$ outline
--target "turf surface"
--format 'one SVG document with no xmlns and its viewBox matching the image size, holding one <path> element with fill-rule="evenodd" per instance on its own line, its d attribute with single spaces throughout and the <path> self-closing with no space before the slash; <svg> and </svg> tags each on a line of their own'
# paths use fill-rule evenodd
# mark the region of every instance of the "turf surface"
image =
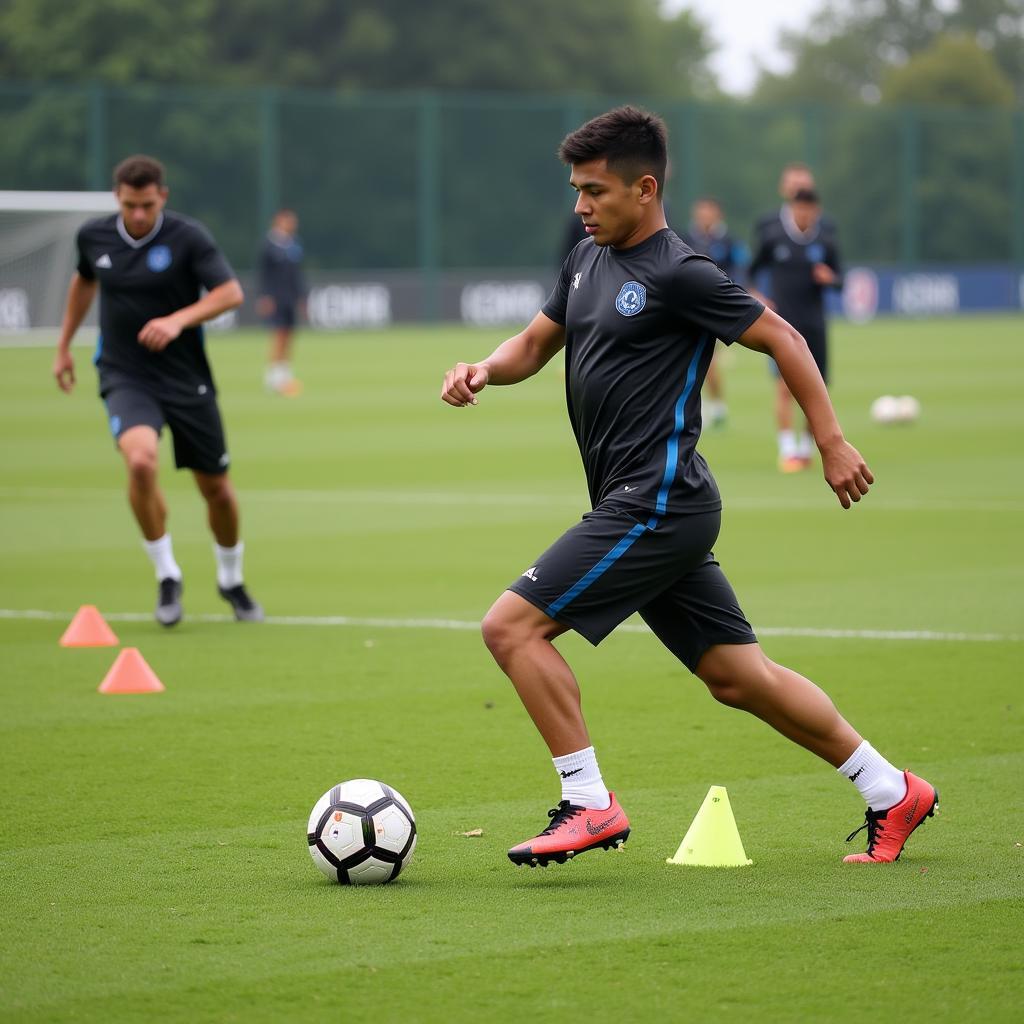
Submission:
<svg viewBox="0 0 1024 1024">
<path fill-rule="evenodd" d="M 39 1021 L 507 1020 L 557 1021 L 582 1014 L 620 1020 L 1017 1020 L 1024 993 L 1020 951 L 1024 792 L 1021 692 L 1024 479 L 1021 320 L 1006 318 L 835 327 L 836 402 L 847 433 L 871 462 L 879 482 L 865 504 L 843 513 L 815 472 L 786 478 L 774 470 L 770 383 L 758 356 L 732 354 L 729 426 L 701 442 L 726 498 L 725 524 L 717 552 L 770 654 L 820 681 L 875 745 L 940 786 L 943 812 L 919 831 L 894 867 L 844 868 L 842 840 L 863 814 L 855 792 L 827 768 L 747 717 L 716 705 L 648 634 L 623 629 L 596 650 L 570 636 L 559 643 L 578 671 L 601 764 L 635 827 L 623 853 L 598 852 L 545 872 L 511 868 L 503 851 L 540 827 L 558 792 L 544 747 L 472 628 L 494 597 L 584 508 L 584 491 L 555 367 L 516 389 L 490 389 L 475 409 L 451 411 L 436 399 L 442 370 L 457 359 L 486 354 L 496 335 L 453 328 L 301 337 L 298 364 L 307 392 L 298 401 L 272 400 L 260 390 L 263 337 L 241 334 L 212 341 L 244 516 L 248 578 L 273 617 L 348 617 L 348 625 L 222 623 L 201 507 L 186 476 L 164 473 L 189 620 L 170 632 L 147 620 L 155 589 L 135 534 L 85 349 L 78 349 L 79 392 L 67 399 L 49 382 L 49 349 L 0 349 L 0 759 L 4 831 L 0 839 L 0 1020 Z M 384 890 L 331 887 L 310 863 L 303 831 L 310 806 L 331 783 L 368 774 L 401 789 L 416 810 L 421 842 L 409 871 Z M 162 696 L 100 697 L 95 691 L 115 651 L 60 649 L 56 642 L 71 612 L 85 602 L 108 612 L 123 644 L 138 646 L 168 687 Z M 665 865 L 710 784 L 727 785 L 752 868 L 714 871 Z M 923 402 L 923 418 L 911 428 L 879 428 L 866 415 L 872 397 L 911 392 Z"/>
</svg>

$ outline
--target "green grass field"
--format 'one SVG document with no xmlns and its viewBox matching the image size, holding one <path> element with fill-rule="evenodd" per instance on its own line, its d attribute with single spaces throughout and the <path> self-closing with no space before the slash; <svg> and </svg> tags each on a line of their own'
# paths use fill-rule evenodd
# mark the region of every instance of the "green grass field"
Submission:
<svg viewBox="0 0 1024 1024">
<path fill-rule="evenodd" d="M 85 348 L 78 348 L 79 391 L 68 399 L 51 384 L 49 349 L 0 349 L 0 761 L 4 828 L 0 841 L 0 1019 L 7 1021 L 476 1021 L 485 1020 L 1012 1021 L 1024 1003 L 1021 945 L 1024 776 L 1021 681 L 1024 478 L 1023 321 L 1005 318 L 835 326 L 836 403 L 847 434 L 873 465 L 878 484 L 863 505 L 844 513 L 816 472 L 786 478 L 775 470 L 770 384 L 762 359 L 742 350 L 730 356 L 730 425 L 701 442 L 727 502 L 718 554 L 769 654 L 818 680 L 876 747 L 939 785 L 943 812 L 916 833 L 900 863 L 876 869 L 842 866 L 845 835 L 863 819 L 857 793 L 830 769 L 743 715 L 720 706 L 648 634 L 622 629 L 596 650 L 572 636 L 559 644 L 577 669 L 601 766 L 631 815 L 634 832 L 623 853 L 597 853 L 545 872 L 511 868 L 504 850 L 538 829 L 559 791 L 545 748 L 472 627 L 507 583 L 584 510 L 585 492 L 555 366 L 519 388 L 488 390 L 476 409 L 452 410 L 437 401 L 441 372 L 456 359 L 484 356 L 499 335 L 454 328 L 301 336 L 297 365 L 307 390 L 298 401 L 272 400 L 261 391 L 263 336 L 247 333 L 211 341 L 242 502 L 248 581 L 272 618 L 344 616 L 340 625 L 224 622 L 201 507 L 187 476 L 165 470 L 176 551 L 186 575 L 186 622 L 166 632 L 149 619 L 155 584 L 135 533 Z M 304 833 L 310 806 L 335 781 L 368 774 L 402 790 L 416 811 L 421 841 L 409 871 L 383 890 L 329 885 L 309 860 Z M 162 695 L 111 698 L 95 692 L 116 651 L 58 647 L 66 621 L 85 602 L 108 612 L 123 644 L 138 647 L 168 687 Z M 666 866 L 710 784 L 727 785 L 752 868 L 704 869 Z M 867 416 L 872 397 L 911 392 L 923 402 L 923 418 L 911 428 L 876 427 Z"/>
</svg>

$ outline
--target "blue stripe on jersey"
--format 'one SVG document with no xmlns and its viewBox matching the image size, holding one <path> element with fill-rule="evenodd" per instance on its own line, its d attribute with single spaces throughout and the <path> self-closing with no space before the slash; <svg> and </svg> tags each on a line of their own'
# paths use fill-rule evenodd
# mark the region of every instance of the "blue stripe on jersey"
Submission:
<svg viewBox="0 0 1024 1024">
<path fill-rule="evenodd" d="M 659 515 L 664 514 L 666 510 L 669 491 L 674 481 L 678 466 L 679 439 L 685 426 L 685 406 L 695 383 L 698 363 L 708 340 L 708 334 L 701 338 L 687 371 L 685 386 L 675 407 L 675 425 L 667 444 L 665 469 L 662 483 L 657 496 L 655 512 Z"/>
<path fill-rule="evenodd" d="M 94 365 L 98 363 L 101 357 L 103 345 L 103 338 L 102 333 L 99 333 L 97 337 L 96 347 L 93 356 L 93 360 Z"/>
<path fill-rule="evenodd" d="M 628 550 L 639 536 L 648 529 L 653 529 L 652 524 L 657 521 L 653 519 L 647 524 L 637 524 L 590 570 L 568 590 L 549 605 L 544 613 L 554 619 L 562 609 L 595 581 Z"/>
</svg>

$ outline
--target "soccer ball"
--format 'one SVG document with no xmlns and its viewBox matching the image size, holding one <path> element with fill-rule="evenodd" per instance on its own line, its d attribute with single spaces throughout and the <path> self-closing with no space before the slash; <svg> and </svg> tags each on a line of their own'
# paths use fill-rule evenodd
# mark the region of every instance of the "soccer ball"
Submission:
<svg viewBox="0 0 1024 1024">
<path fill-rule="evenodd" d="M 335 785 L 317 801 L 310 815 L 307 832 L 310 853 L 315 864 L 330 880 L 348 885 L 383 884 L 395 879 L 411 860 L 417 840 L 415 821 L 409 804 L 396 790 L 376 780 L 356 779 Z"/>
<path fill-rule="evenodd" d="M 889 395 L 884 395 L 874 400 L 871 406 L 870 414 L 873 421 L 882 424 L 889 424 L 896 421 L 899 401 L 896 397 Z"/>
<path fill-rule="evenodd" d="M 906 395 L 897 397 L 886 395 L 878 398 L 872 403 L 870 413 L 873 420 L 878 423 L 883 424 L 911 423 L 917 419 L 920 414 L 920 404 L 917 399 L 912 396 Z"/>
</svg>

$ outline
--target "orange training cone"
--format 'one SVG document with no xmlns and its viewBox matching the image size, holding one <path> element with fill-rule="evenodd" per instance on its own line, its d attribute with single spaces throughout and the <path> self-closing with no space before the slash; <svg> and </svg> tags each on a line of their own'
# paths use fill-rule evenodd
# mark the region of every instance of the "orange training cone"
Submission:
<svg viewBox="0 0 1024 1024">
<path fill-rule="evenodd" d="M 125 648 L 120 653 L 98 689 L 102 694 L 132 694 L 162 692 L 165 687 L 144 659 L 137 648 Z"/>
<path fill-rule="evenodd" d="M 92 605 L 85 605 L 80 607 L 60 639 L 60 645 L 66 647 L 97 647 L 118 645 L 119 640 L 96 607 Z"/>
</svg>

